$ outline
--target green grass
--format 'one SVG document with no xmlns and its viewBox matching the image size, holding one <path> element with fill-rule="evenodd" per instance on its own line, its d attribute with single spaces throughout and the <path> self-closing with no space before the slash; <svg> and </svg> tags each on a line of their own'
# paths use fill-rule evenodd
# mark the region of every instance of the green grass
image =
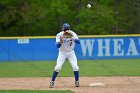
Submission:
<svg viewBox="0 0 140 93">
<path fill-rule="evenodd" d="M 0 93 L 74 93 L 72 91 L 68 91 L 67 89 L 67 91 L 61 90 L 0 90 Z"/>
<path fill-rule="evenodd" d="M 78 64 L 80 68 L 80 76 L 140 76 L 140 59 L 119 59 L 115 60 L 90 60 L 78 61 Z M 55 61 L 48 61 L 50 62 L 44 61 L 39 61 L 35 62 L 0 62 L 0 77 L 49 77 L 51 76 L 56 63 Z M 68 61 L 66 61 L 63 66 L 62 70 L 60 71 L 59 76 L 73 76 L 73 72 L 71 67 Z"/>
</svg>

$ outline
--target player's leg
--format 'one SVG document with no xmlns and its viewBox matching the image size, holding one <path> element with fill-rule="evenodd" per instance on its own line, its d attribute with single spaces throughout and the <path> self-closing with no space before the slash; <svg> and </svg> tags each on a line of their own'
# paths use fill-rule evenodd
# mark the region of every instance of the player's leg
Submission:
<svg viewBox="0 0 140 93">
<path fill-rule="evenodd" d="M 50 83 L 50 88 L 53 88 L 54 86 L 54 82 L 58 74 L 61 69 L 64 62 L 66 58 L 66 56 L 63 52 L 59 51 L 58 58 L 57 59 L 57 63 L 55 67 L 54 71 L 52 75 L 52 79 Z"/>
<path fill-rule="evenodd" d="M 78 87 L 79 87 L 79 68 L 77 64 L 77 58 L 74 51 L 73 51 L 69 54 L 68 59 L 73 69 L 75 78 L 75 86 Z"/>
</svg>

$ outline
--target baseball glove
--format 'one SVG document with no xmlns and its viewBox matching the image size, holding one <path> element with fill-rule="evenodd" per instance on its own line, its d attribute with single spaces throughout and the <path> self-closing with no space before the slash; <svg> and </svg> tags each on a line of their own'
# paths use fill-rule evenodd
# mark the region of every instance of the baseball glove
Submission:
<svg viewBox="0 0 140 93">
<path fill-rule="evenodd" d="M 65 31 L 63 35 L 64 38 L 72 38 L 72 36 L 73 36 L 71 32 L 67 31 Z"/>
</svg>

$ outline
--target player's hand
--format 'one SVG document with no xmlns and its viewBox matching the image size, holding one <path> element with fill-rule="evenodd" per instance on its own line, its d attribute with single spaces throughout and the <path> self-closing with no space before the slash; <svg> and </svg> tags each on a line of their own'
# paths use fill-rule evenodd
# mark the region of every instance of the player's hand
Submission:
<svg viewBox="0 0 140 93">
<path fill-rule="evenodd" d="M 69 38 L 73 37 L 72 33 L 69 31 L 65 31 L 63 35 L 64 38 Z"/>
<path fill-rule="evenodd" d="M 60 36 L 60 44 L 64 43 L 63 42 L 63 38 L 64 37 Z"/>
<path fill-rule="evenodd" d="M 76 41 L 75 40 L 72 36 L 71 39 L 72 41 Z"/>
</svg>

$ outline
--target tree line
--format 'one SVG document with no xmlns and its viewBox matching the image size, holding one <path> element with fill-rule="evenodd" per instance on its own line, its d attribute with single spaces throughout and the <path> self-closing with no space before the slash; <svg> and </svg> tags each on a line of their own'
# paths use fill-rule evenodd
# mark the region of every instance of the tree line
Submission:
<svg viewBox="0 0 140 93">
<path fill-rule="evenodd" d="M 70 24 L 71 25 L 71 29 L 75 31 L 77 34 L 82 35 L 98 35 L 119 34 L 138 34 L 140 33 L 139 28 L 140 30 L 140 0 L 1 0 L 0 3 L 0 36 L 46 36 L 55 35 L 59 32 L 60 32 L 62 28 L 62 24 L 66 22 Z M 91 8 L 87 8 L 86 6 L 89 2 L 92 6 Z"/>
</svg>

